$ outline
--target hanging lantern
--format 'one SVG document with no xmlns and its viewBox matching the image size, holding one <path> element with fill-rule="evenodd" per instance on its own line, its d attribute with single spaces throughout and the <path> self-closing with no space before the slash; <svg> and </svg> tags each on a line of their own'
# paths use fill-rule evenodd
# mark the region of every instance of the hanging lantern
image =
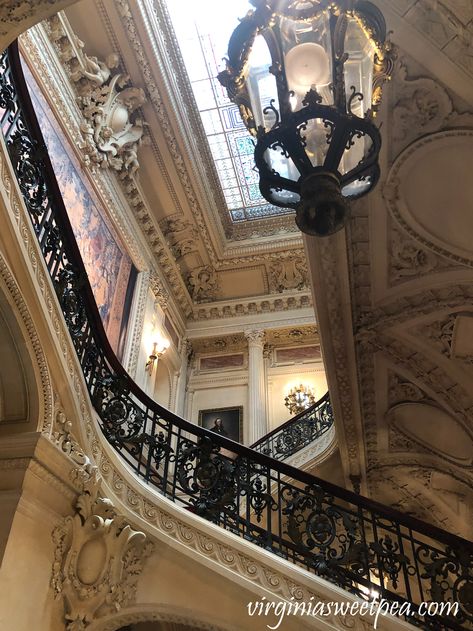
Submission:
<svg viewBox="0 0 473 631">
<path fill-rule="evenodd" d="M 277 206 L 296 209 L 296 224 L 305 233 L 322 236 L 332 234 L 344 226 L 348 218 L 349 207 L 346 201 L 364 195 L 374 187 L 379 177 L 378 157 L 381 144 L 380 133 L 373 120 L 380 103 L 382 83 L 391 75 L 394 55 L 387 40 L 384 18 L 378 9 L 368 1 L 290 0 L 250 0 L 255 7 L 239 24 L 230 38 L 226 68 L 218 77 L 233 102 L 238 106 L 245 125 L 256 139 L 255 160 L 260 179 L 260 191 L 269 202 Z"/>
</svg>

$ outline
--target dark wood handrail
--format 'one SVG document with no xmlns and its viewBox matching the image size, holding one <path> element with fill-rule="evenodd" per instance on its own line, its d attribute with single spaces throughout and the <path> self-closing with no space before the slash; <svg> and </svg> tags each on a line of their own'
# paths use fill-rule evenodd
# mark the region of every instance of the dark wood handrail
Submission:
<svg viewBox="0 0 473 631">
<path fill-rule="evenodd" d="M 14 83 L 32 136 L 44 153 L 42 157 L 45 169 L 45 175 L 62 233 L 63 241 L 67 243 L 71 259 L 78 273 L 84 278 L 83 297 L 87 313 L 107 361 L 132 394 L 147 407 L 156 411 L 158 415 L 185 431 L 201 438 L 205 438 L 236 455 L 278 472 L 283 477 L 294 480 L 310 487 L 317 487 L 343 501 L 353 504 L 360 510 L 365 509 L 377 513 L 380 517 L 391 521 L 439 541 L 446 545 L 467 550 L 473 555 L 473 543 L 459 536 L 453 534 L 373 500 L 354 493 L 344 488 L 297 469 L 204 428 L 198 426 L 176 415 L 153 400 L 139 387 L 125 370 L 116 356 L 107 338 L 81 256 L 55 175 L 24 77 L 17 42 L 9 48 Z"/>
</svg>

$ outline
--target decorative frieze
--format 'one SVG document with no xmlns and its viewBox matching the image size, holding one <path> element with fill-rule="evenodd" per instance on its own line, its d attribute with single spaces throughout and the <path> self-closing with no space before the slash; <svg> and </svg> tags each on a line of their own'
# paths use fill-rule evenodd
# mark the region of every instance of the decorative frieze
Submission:
<svg viewBox="0 0 473 631">
<path fill-rule="evenodd" d="M 201 320 L 230 318 L 236 316 L 240 316 L 269 313 L 273 312 L 288 311 L 294 309 L 308 308 L 312 307 L 312 303 L 311 294 L 300 294 L 280 297 L 276 298 L 272 296 L 243 301 L 220 302 L 207 304 L 202 304 L 195 307 L 190 318 L 192 320 Z"/>
</svg>

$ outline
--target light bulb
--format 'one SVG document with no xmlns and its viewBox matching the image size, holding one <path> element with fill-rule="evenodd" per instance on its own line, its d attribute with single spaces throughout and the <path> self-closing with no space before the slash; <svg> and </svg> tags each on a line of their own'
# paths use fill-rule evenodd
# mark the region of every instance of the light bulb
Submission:
<svg viewBox="0 0 473 631">
<path fill-rule="evenodd" d="M 291 49 L 285 56 L 285 69 L 289 88 L 304 95 L 313 87 L 327 85 L 330 81 L 330 65 L 328 55 L 322 46 L 316 43 L 311 42 L 307 42 L 298 45 Z"/>
</svg>

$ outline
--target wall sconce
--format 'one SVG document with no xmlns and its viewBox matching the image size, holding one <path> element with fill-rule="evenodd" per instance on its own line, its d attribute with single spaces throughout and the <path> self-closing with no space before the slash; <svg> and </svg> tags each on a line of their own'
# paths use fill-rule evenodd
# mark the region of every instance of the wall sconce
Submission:
<svg viewBox="0 0 473 631">
<path fill-rule="evenodd" d="M 291 388 L 285 398 L 285 405 L 293 415 L 295 415 L 307 409 L 315 403 L 315 395 L 313 389 L 306 385 L 300 384 L 299 386 Z"/>
<path fill-rule="evenodd" d="M 168 339 L 160 337 L 158 340 L 153 343 L 153 347 L 145 367 L 146 371 L 150 375 L 152 374 L 154 363 L 161 357 L 162 357 L 170 345 L 170 341 Z"/>
</svg>

